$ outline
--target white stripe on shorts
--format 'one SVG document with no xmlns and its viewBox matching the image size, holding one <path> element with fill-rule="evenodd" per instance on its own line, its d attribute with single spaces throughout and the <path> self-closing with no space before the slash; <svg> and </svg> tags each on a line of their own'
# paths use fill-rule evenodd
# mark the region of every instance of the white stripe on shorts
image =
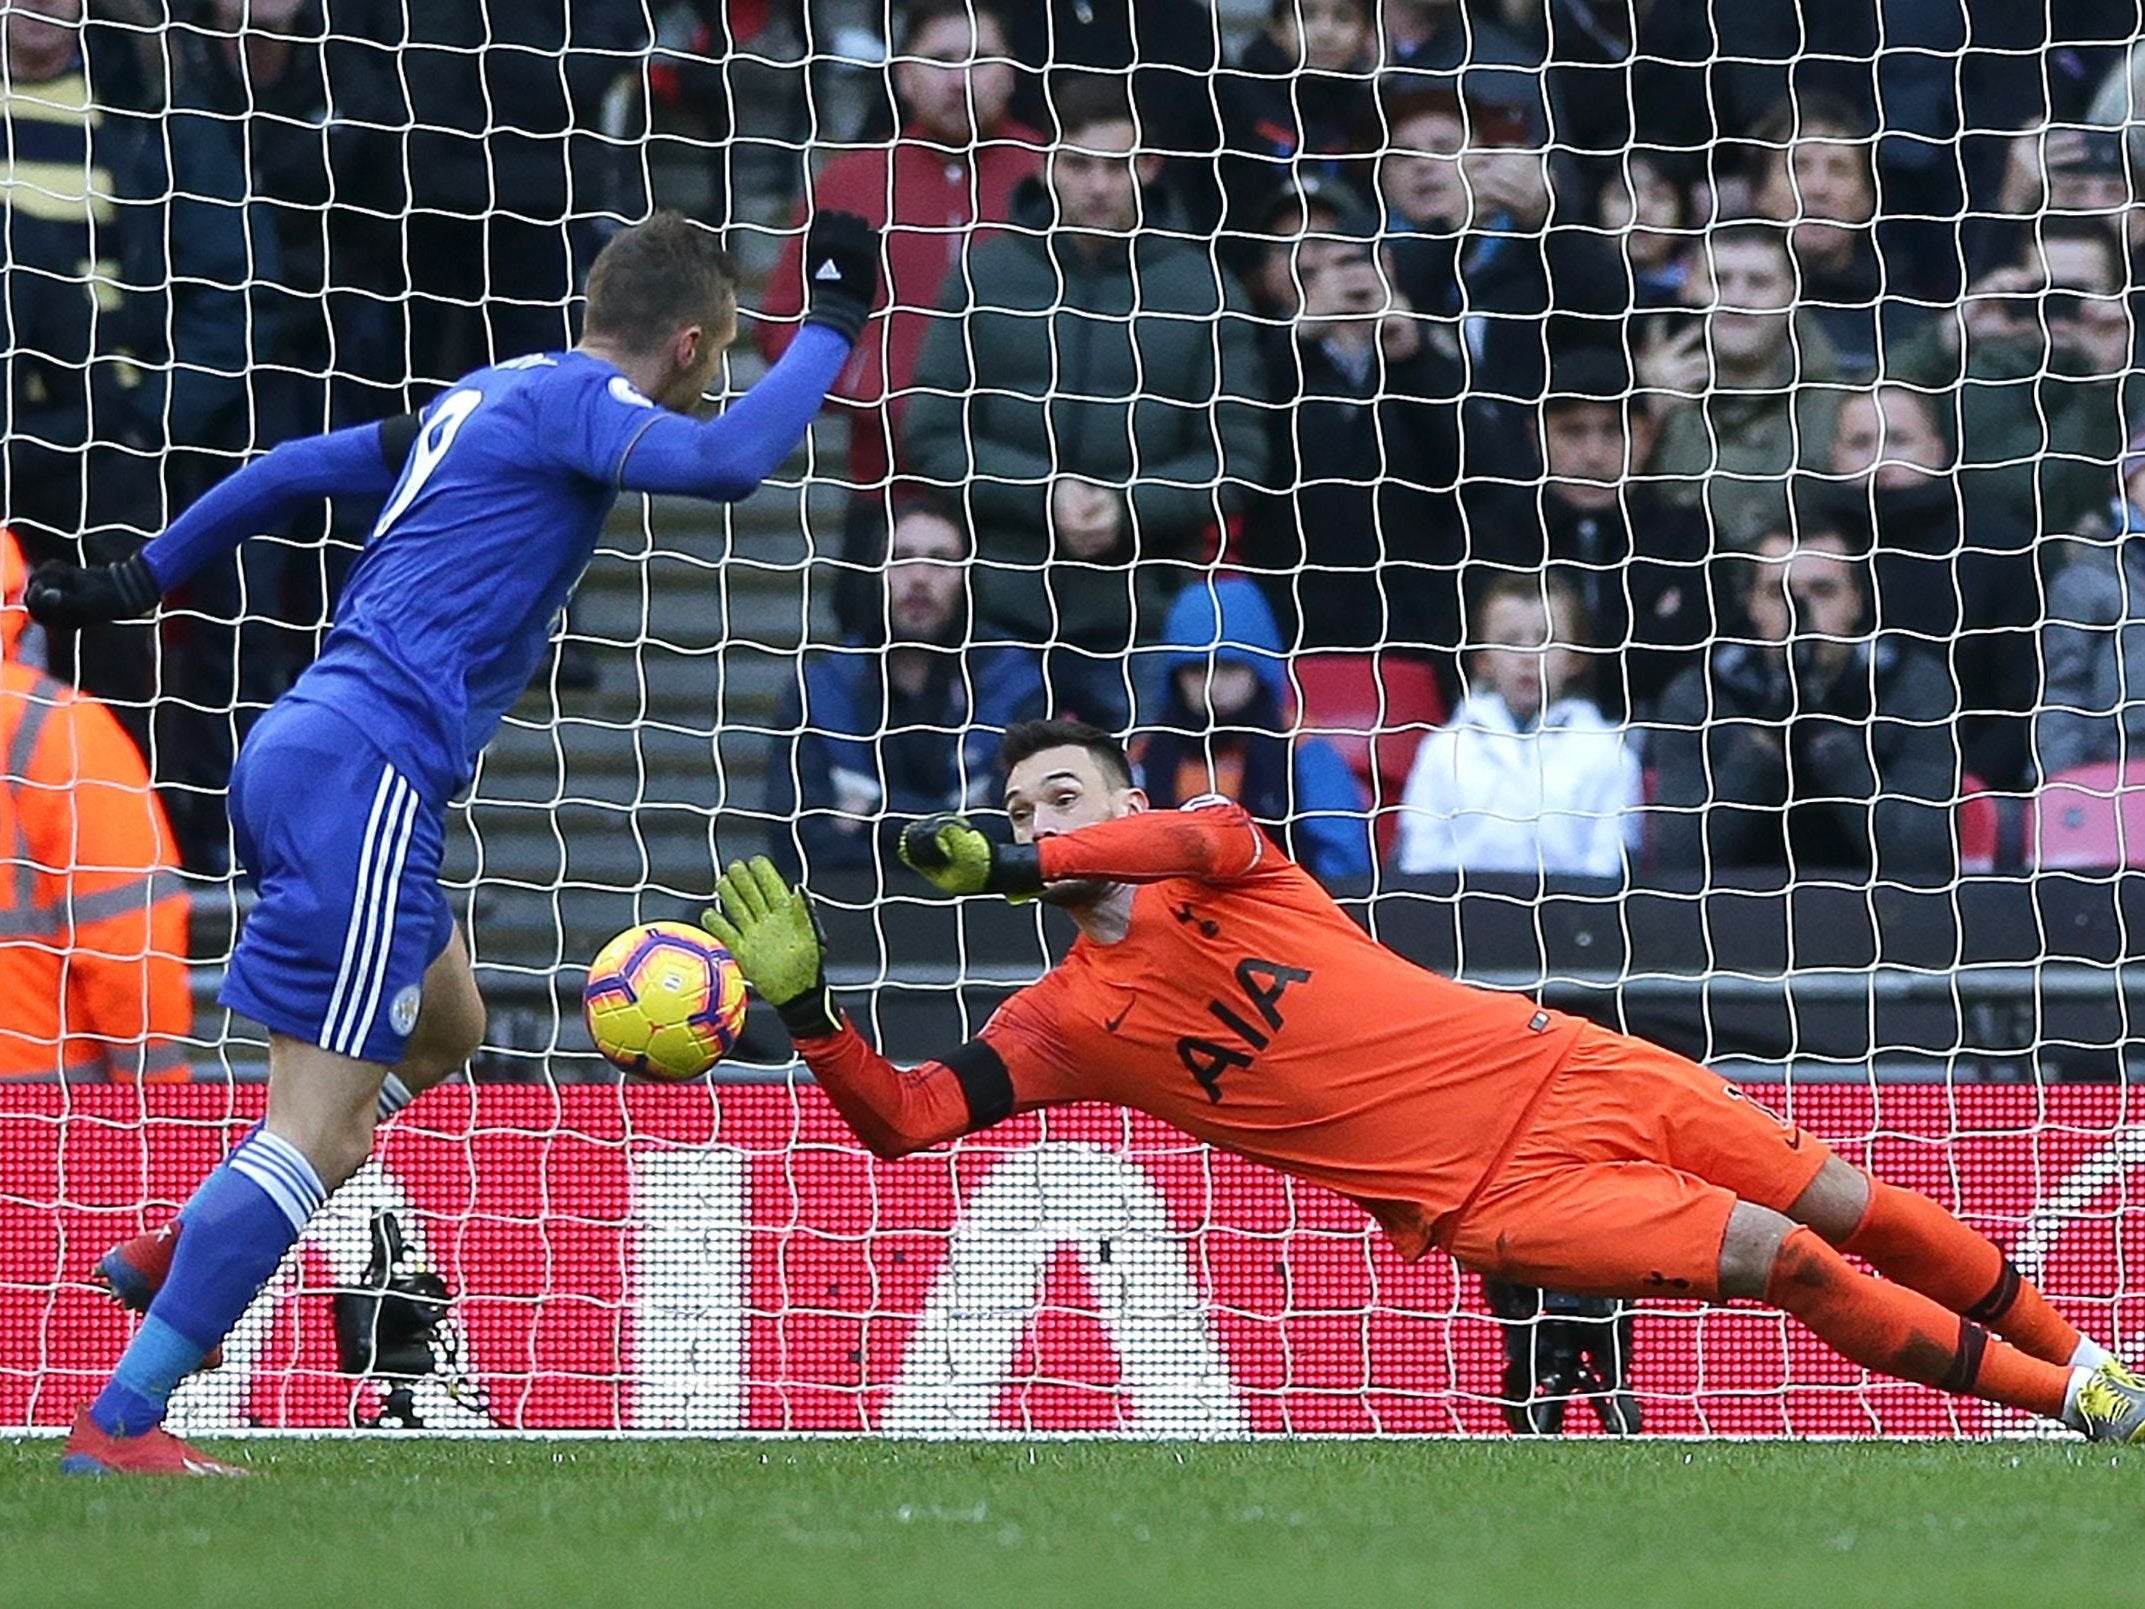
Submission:
<svg viewBox="0 0 2145 1609">
<path fill-rule="evenodd" d="M 334 1049 L 335 1036 L 332 1026 L 341 1015 L 360 939 L 361 915 L 366 905 L 379 829 L 395 776 L 392 768 L 383 764 L 358 858 L 358 868 L 350 915 L 346 922 L 346 938 L 340 966 L 321 1025 L 319 1044 L 323 1049 Z"/>
<path fill-rule="evenodd" d="M 346 978 L 324 1026 L 323 1048 L 354 1057 L 360 1055 L 390 957 L 399 878 L 419 803 L 413 789 L 390 767 L 384 767 L 382 787 L 386 805 L 361 854 L 361 867 L 346 940 Z"/>
<path fill-rule="evenodd" d="M 364 1038 L 378 1008 L 389 969 L 395 924 L 398 915 L 400 882 L 418 810 L 418 799 L 414 790 L 398 776 L 396 781 L 407 798 L 400 825 L 391 840 L 391 862 L 388 867 L 385 894 L 379 928 L 379 952 L 362 1008 L 353 1025 L 349 1055 L 361 1056 Z"/>
</svg>

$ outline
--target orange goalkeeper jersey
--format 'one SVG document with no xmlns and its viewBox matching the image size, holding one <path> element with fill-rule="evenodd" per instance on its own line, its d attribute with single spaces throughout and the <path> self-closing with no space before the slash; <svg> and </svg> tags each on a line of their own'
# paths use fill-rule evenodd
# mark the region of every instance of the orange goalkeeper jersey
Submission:
<svg viewBox="0 0 2145 1609">
<path fill-rule="evenodd" d="M 1522 997 L 1463 986 L 1411 963 L 1373 940 L 1233 802 L 1123 817 L 1041 842 L 1044 879 L 1094 878 L 1138 884 L 1126 937 L 1104 945 L 1082 936 L 1057 968 L 1007 1001 L 975 1041 L 912 1070 L 896 1070 L 846 1025 L 838 1034 L 802 1042 L 799 1050 L 852 1128 L 880 1155 L 900 1155 L 1040 1106 L 1082 1101 L 1113 1102 L 1152 1114 L 1207 1142 L 1348 1196 L 1367 1208 L 1410 1260 L 1438 1241 L 1493 1166 L 1583 1024 Z"/>
</svg>

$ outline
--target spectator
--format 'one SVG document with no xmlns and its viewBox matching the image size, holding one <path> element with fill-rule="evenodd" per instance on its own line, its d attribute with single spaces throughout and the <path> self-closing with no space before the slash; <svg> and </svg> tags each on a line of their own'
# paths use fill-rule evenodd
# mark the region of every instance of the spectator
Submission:
<svg viewBox="0 0 2145 1609">
<path fill-rule="evenodd" d="M 1302 306 L 1303 276 L 1314 271 L 1320 258 L 1343 246 L 1337 232 L 1342 219 L 1353 219 L 1369 208 L 1345 181 L 1325 179 L 1313 172 L 1291 180 L 1271 198 L 1265 210 L 1248 219 L 1256 250 L 1244 282 L 1253 311 L 1262 319 L 1286 323 L 1295 320 Z"/>
<path fill-rule="evenodd" d="M 2121 491 L 2114 504 L 2115 528 L 2109 540 L 2074 543 L 2075 553 L 2050 582 L 2042 645 L 2047 677 L 2045 697 L 2034 724 L 2034 759 L 2043 780 L 2082 765 L 2145 758 L 2145 702 L 2135 696 L 2145 664 L 2145 513 L 2145 427 L 2134 433 L 2122 462 Z"/>
<path fill-rule="evenodd" d="M 1892 353 L 1889 367 L 1894 378 L 1957 398 L 1945 407 L 1969 504 L 1993 498 L 2035 536 L 2069 533 L 2106 507 L 2108 467 L 2118 461 L 2124 441 L 2122 388 L 2132 346 L 2122 253 L 2105 222 L 2051 217 L 2012 263 L 1978 280 L 1957 310 L 1937 318 Z"/>
<path fill-rule="evenodd" d="M 1961 704 L 1960 742 L 1967 771 L 1994 788 L 2018 787 L 2026 780 L 2028 719 L 2036 701 L 2039 667 L 2034 635 L 2040 612 L 2039 576 L 2028 533 L 2000 504 L 1966 500 L 1927 396 L 1903 386 L 1887 385 L 1847 395 L 1841 406 L 1831 468 L 1846 496 L 1840 518 L 1870 533 L 1877 629 L 1917 641 L 1948 664 Z"/>
<path fill-rule="evenodd" d="M 227 124 L 202 106 L 196 85 L 180 80 L 166 102 L 148 98 L 130 31 L 84 30 L 82 0 L 37 0 L 6 10 L 0 104 L 15 182 L 0 193 L 8 347 L 0 426 L 5 445 L 0 517 L 13 525 L 32 560 L 120 557 L 226 467 L 215 460 L 245 445 L 249 363 L 274 357 L 272 299 L 248 297 L 281 273 L 273 231 L 250 227 L 246 176 Z M 54 675 L 105 701 L 147 749 L 153 687 L 173 696 L 158 708 L 160 772 L 190 863 L 214 865 L 225 833 L 216 797 L 229 770 L 230 630 L 213 617 L 235 613 L 235 566 L 223 566 L 184 599 L 197 612 L 175 620 L 162 679 L 152 672 L 157 636 L 132 622 L 61 635 L 50 644 Z"/>
<path fill-rule="evenodd" d="M 1141 151 L 1122 83 L 1100 79 L 1075 84 L 1060 95 L 1060 141 L 1049 158 L 1047 195 L 1029 191 L 1015 206 L 1023 230 L 984 242 L 949 282 L 921 357 L 905 431 L 906 458 L 917 475 L 962 491 L 978 540 L 974 585 L 977 616 L 1014 640 L 1052 645 L 1053 707 L 1110 727 L 1130 720 L 1123 656 L 1157 629 L 1167 602 L 1250 484 L 1262 481 L 1267 456 L 1255 402 L 1264 390 L 1242 293 L 1202 248 L 1138 229 L 1157 159 Z"/>
<path fill-rule="evenodd" d="M 137 749 L 104 705 L 36 671 L 21 655 L 29 616 L 20 604 L 28 570 L 14 535 L 0 528 L 0 846 L 0 1033 L 0 1078 L 26 1077 L 183 1079 L 189 1075 L 182 1040 L 192 1023 L 187 974 L 188 903 L 176 874 L 171 835 Z"/>
<path fill-rule="evenodd" d="M 1837 372 L 1829 340 L 1812 318 L 1795 316 L 1796 272 L 1783 229 L 1773 223 L 1739 222 L 1714 229 L 1694 267 L 1691 296 L 1704 315 L 1687 321 L 1662 318 L 1646 327 L 1637 353 L 1640 386 L 1649 393 L 1650 424 L 1658 432 L 1649 467 L 1670 503 L 1707 509 L 1718 546 L 1745 548 L 1768 532 L 1789 529 L 1789 479 L 1797 468 L 1822 468 L 1830 457 L 1838 395 L 1826 385 Z"/>
<path fill-rule="evenodd" d="M 338 299 L 349 322 L 337 331 L 338 347 L 391 389 L 410 379 L 440 385 L 490 361 L 565 346 L 578 257 L 593 256 L 595 218 L 606 212 L 636 216 L 644 204 L 636 194 L 617 195 L 600 130 L 604 98 L 650 46 L 646 7 L 638 0 L 488 0 L 487 5 L 407 5 L 404 0 L 335 0 L 325 65 L 335 95 L 329 154 L 337 198 L 335 262 L 338 283 L 365 295 Z"/>
<path fill-rule="evenodd" d="M 2001 185 L 1985 214 L 1971 218 L 1963 230 L 1968 269 L 1975 280 L 2018 259 L 2029 249 L 2036 220 L 2053 216 L 2102 219 L 2114 235 L 2130 205 L 2130 176 L 2124 135 L 2119 127 L 2126 115 L 2119 100 L 2112 108 L 2095 107 L 2088 126 L 2035 126 L 2007 139 Z"/>
<path fill-rule="evenodd" d="M 1613 153 L 1650 149 L 1694 169 L 1709 149 L 1750 129 L 1784 94 L 1843 93 L 1853 105 L 1869 102 L 1876 45 L 1872 5 L 1861 3 L 1809 6 L 1790 0 L 1745 0 L 1730 6 L 1711 0 L 1644 0 L 1640 3 L 1567 10 L 1560 5 L 1541 8 L 1549 20 L 1547 86 L 1555 113 L 1557 142 L 1573 151 Z"/>
<path fill-rule="evenodd" d="M 1401 81 L 1382 106 L 1390 141 L 1379 168 L 1400 289 L 1416 312 L 1455 323 L 1467 359 L 1466 464 L 1469 474 L 1524 474 L 1523 404 L 1537 403 L 1545 390 L 1549 357 L 1577 339 L 1600 333 L 1585 316 L 1619 314 L 1626 306 L 1621 268 L 1604 236 L 1557 215 L 1544 151 L 1527 145 L 1526 122 L 1515 114 Z"/>
<path fill-rule="evenodd" d="M 975 0 L 927 0 L 909 8 L 907 27 L 893 70 L 894 87 L 906 120 L 891 146 L 837 156 L 818 176 L 810 211 L 851 211 L 884 228 L 886 311 L 869 323 L 835 392 L 852 416 L 848 478 L 862 488 L 885 487 L 890 477 L 901 418 L 936 300 L 951 268 L 969 247 L 1010 216 L 1015 189 L 1040 171 L 1042 136 L 1007 115 L 1015 74 L 999 13 Z M 757 340 L 769 362 L 780 356 L 796 333 L 805 303 L 800 209 L 799 231 L 789 237 L 767 287 Z"/>
<path fill-rule="evenodd" d="M 173 30 L 168 40 L 174 69 L 192 104 L 228 123 L 241 138 L 250 193 L 271 221 L 282 265 L 278 285 L 286 314 L 295 314 L 300 294 L 316 306 L 323 282 L 321 210 L 330 199 L 323 127 L 327 116 L 327 92 L 320 47 L 325 28 L 324 0 L 189 0 L 193 26 Z M 324 340 L 308 340 L 315 370 L 328 367 Z"/>
<path fill-rule="evenodd" d="M 1014 101 L 1015 114 L 1034 127 L 1063 127 L 1064 91 L 1087 77 L 1129 83 L 1141 150 L 1160 155 L 1154 170 L 1173 204 L 1167 209 L 1196 234 L 1211 233 L 1222 213 L 1213 157 L 1220 143 L 1213 84 L 1221 61 L 1219 32 L 1212 8 L 1201 0 L 1022 0 L 1004 11 L 1013 54 L 1026 68 Z"/>
<path fill-rule="evenodd" d="M 1360 69 L 1373 40 L 1371 0 L 1272 0 L 1266 27 L 1244 50 L 1239 62 L 1220 82 L 1224 138 L 1221 168 L 1231 268 L 1249 278 L 1258 249 L 1251 239 L 1283 190 L 1313 176 L 1322 181 L 1347 180 L 1356 164 L 1349 161 L 1374 113 L 1371 78 Z"/>
<path fill-rule="evenodd" d="M 1704 665 L 1685 672 L 1663 697 L 1653 755 L 1657 771 L 1655 862 L 1662 870 L 1684 872 L 1764 871 L 1799 879 L 1830 870 L 1908 884 L 1941 881 L 1955 872 L 1950 808 L 1960 782 L 1954 736 L 1955 690 L 1941 663 L 1915 646 L 1873 634 L 1864 564 L 1837 530 L 1815 529 L 1800 538 L 1768 532 L 1737 565 L 1752 577 L 1744 595 L 1750 638 L 1715 642 Z"/>
<path fill-rule="evenodd" d="M 1043 714 L 1042 686 L 1036 653 L 1013 645 L 963 646 L 969 624 L 964 572 L 972 547 L 967 533 L 948 504 L 914 495 L 896 503 L 875 630 L 847 635 L 838 647 L 806 651 L 799 687 L 780 725 L 790 735 L 771 758 L 767 810 L 774 823 L 770 852 L 791 876 L 892 863 L 900 831 L 910 820 L 938 811 L 972 809 L 983 803 L 991 784 L 998 736 L 1008 724 Z"/>
<path fill-rule="evenodd" d="M 1843 376 L 1860 380 L 1875 375 L 1880 358 L 1879 305 L 1887 286 L 1872 234 L 1878 205 L 1868 121 L 1845 101 L 1812 92 L 1781 100 L 1751 129 L 1751 202 L 1758 216 L 1790 226 L 1788 238 L 1800 277 L 1801 298 L 1814 322 L 1824 330 Z M 1894 320 L 1904 305 L 1893 301 L 1885 308 Z"/>
<path fill-rule="evenodd" d="M 1261 575 L 1294 647 L 1363 649 L 1408 643 L 1452 654 L 1459 641 L 1459 573 L 1466 549 L 1453 495 L 1458 472 L 1458 403 L 1463 368 L 1451 327 L 1420 321 L 1392 286 L 1392 258 L 1377 245 L 1377 219 L 1359 214 L 1334 224 L 1331 234 L 1298 242 L 1293 276 L 1302 286 L 1303 304 L 1291 323 L 1262 331 L 1266 370 L 1280 404 L 1267 417 L 1274 495 L 1257 500 L 1246 522 L 1244 557 Z"/>
<path fill-rule="evenodd" d="M 1601 228 L 1617 236 L 1632 288 L 1632 307 L 1642 309 L 1674 307 L 1686 303 L 1691 269 L 1690 234 L 1694 212 L 1690 195 L 1662 160 L 1634 151 L 1606 177 L 1596 201 Z"/>
<path fill-rule="evenodd" d="M 1622 877 L 1641 842 L 1643 787 L 1638 760 L 1584 689 L 1587 630 L 1576 592 L 1562 577 L 1505 576 L 1487 586 L 1476 605 L 1470 635 L 1469 692 L 1445 726 L 1427 736 L 1417 752 L 1404 792 L 1397 869 L 1405 873 L 1519 874 L 1534 876 Z"/>
<path fill-rule="evenodd" d="M 1622 355 L 1600 348 L 1581 348 L 1558 360 L 1549 395 L 1527 430 L 1539 456 L 1539 476 L 1532 485 L 1483 487 L 1470 498 L 1470 558 L 1486 565 L 1525 572 L 1551 566 L 1575 592 L 1603 671 L 1588 678 L 1603 711 L 1612 720 L 1625 720 L 1634 708 L 1648 707 L 1715 632 L 1717 618 L 1708 581 L 1709 538 L 1700 512 L 1668 503 L 1634 470 L 1646 452 L 1645 416 L 1634 414 Z"/>
<path fill-rule="evenodd" d="M 6 242 L 4 292 L 9 339 L 0 433 L 6 442 L 4 508 L 33 562 L 67 555 L 77 532 L 142 534 L 163 523 L 160 456 L 166 449 L 230 447 L 243 420 L 249 343 L 245 283 L 276 268 L 271 242 L 248 240 L 244 175 L 224 127 L 183 98 L 160 115 L 107 90 L 104 63 L 132 67 L 124 56 L 98 55 L 96 73 L 86 53 L 81 0 L 24 0 L 4 17 L 5 76 L 0 101 L 15 180 L 0 195 Z M 147 698 L 146 639 L 137 628 L 82 655 L 89 689 L 120 700 Z"/>
<path fill-rule="evenodd" d="M 1541 50 L 1478 6 L 1463 6 L 1460 0 L 1380 0 L 1377 36 L 1382 42 L 1382 66 L 1420 86 L 1439 88 L 1521 116 L 1531 131 L 1541 133 L 1546 126 L 1540 79 Z"/>
<path fill-rule="evenodd" d="M 1168 699 L 1158 728 L 1140 743 L 1135 758 L 1142 786 L 1157 808 L 1174 808 L 1203 795 L 1221 793 L 1243 804 L 1314 876 L 1328 882 L 1365 878 L 1372 869 L 1367 803 L 1361 786 L 1337 750 L 1322 738 L 1290 738 L 1284 709 L 1286 661 L 1277 624 L 1258 586 L 1241 576 L 1187 586 L 1170 609 L 1163 636 L 1163 663 L 1169 674 Z"/>
</svg>

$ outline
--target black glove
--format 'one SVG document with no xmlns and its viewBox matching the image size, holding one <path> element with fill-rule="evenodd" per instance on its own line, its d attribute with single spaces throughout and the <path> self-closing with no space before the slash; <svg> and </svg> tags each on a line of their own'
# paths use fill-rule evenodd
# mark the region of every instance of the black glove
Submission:
<svg viewBox="0 0 2145 1609">
<path fill-rule="evenodd" d="M 155 608 L 163 592 L 148 564 L 138 554 L 120 562 L 88 567 L 55 561 L 41 566 L 29 577 L 24 600 L 30 615 L 48 626 L 75 627 L 140 616 Z"/>
<path fill-rule="evenodd" d="M 806 322 L 826 326 L 855 343 L 876 302 L 880 252 L 880 232 L 859 215 L 830 210 L 816 215 L 806 236 L 804 266 L 810 307 Z"/>
</svg>

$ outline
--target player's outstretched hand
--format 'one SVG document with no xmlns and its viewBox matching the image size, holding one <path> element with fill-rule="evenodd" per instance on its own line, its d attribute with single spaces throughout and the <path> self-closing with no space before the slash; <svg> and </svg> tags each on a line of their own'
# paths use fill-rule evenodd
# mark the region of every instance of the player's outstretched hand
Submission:
<svg viewBox="0 0 2145 1609">
<path fill-rule="evenodd" d="M 767 857 L 755 857 L 749 862 L 732 862 L 717 884 L 721 909 L 704 910 L 700 925 L 735 958 L 747 982 L 776 1009 L 796 1038 L 816 1038 L 837 1032 L 840 1022 L 824 977 L 825 942 L 807 892 L 789 886 Z"/>
<path fill-rule="evenodd" d="M 859 215 L 838 211 L 827 211 L 816 214 L 806 236 L 804 263 L 810 310 L 806 321 L 832 328 L 854 344 L 875 305 L 880 263 L 880 231 Z"/>
<path fill-rule="evenodd" d="M 995 893 L 1018 899 L 1032 898 L 1042 890 L 1039 859 L 1033 846 L 999 845 L 959 814 L 941 813 L 912 822 L 902 833 L 898 850 L 903 861 L 945 893 L 956 895 Z"/>
<path fill-rule="evenodd" d="M 161 598 L 161 588 L 147 563 L 138 554 L 120 562 L 87 567 L 54 561 L 40 566 L 29 578 L 23 599 L 33 618 L 49 626 L 75 627 L 140 616 L 149 612 Z"/>
</svg>

